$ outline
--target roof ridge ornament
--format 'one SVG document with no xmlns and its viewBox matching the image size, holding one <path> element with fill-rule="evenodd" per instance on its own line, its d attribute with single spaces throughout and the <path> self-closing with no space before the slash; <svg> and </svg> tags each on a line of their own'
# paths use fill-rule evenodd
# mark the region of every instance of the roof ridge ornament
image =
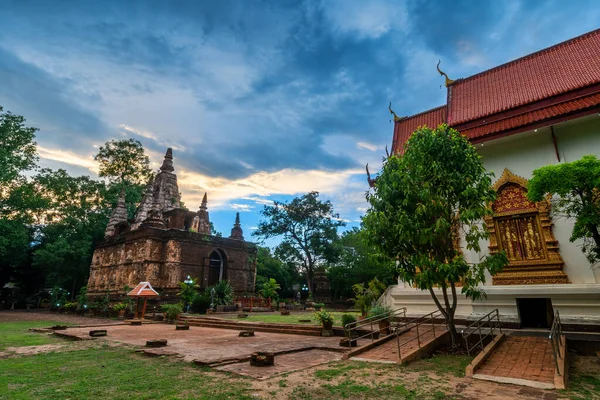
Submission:
<svg viewBox="0 0 600 400">
<path fill-rule="evenodd" d="M 398 117 L 395 112 L 391 109 L 391 100 L 389 103 L 388 109 L 391 115 L 392 113 L 394 121 L 395 122 L 397 122 L 407 117 Z"/>
<path fill-rule="evenodd" d="M 445 77 L 445 86 L 448 87 L 452 85 L 455 81 L 455 80 L 450 79 L 447 74 L 440 69 L 439 66 L 441 62 L 441 60 L 439 60 L 436 66 L 437 70 L 438 71 L 440 75 Z"/>
</svg>

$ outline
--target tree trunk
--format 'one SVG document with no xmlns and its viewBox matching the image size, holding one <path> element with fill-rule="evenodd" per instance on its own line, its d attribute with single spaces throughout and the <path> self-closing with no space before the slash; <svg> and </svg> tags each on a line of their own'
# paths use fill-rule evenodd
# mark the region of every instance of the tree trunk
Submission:
<svg viewBox="0 0 600 400">
<path fill-rule="evenodd" d="M 592 237 L 596 245 L 596 247 L 594 250 L 599 260 L 600 258 L 600 234 L 598 230 L 597 226 L 593 225 L 589 225 L 589 229 L 592 235 Z"/>
</svg>

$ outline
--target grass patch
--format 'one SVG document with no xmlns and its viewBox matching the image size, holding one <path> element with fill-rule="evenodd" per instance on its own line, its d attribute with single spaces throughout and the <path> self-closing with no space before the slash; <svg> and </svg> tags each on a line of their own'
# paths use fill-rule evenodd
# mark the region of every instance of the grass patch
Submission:
<svg viewBox="0 0 600 400">
<path fill-rule="evenodd" d="M 148 358 L 135 354 L 131 349 L 103 347 L 63 353 L 60 352 L 0 360 L 0 387 L 5 388 L 1 397 L 14 400 L 38 398 L 49 399 L 82 399 L 86 398 L 119 399 L 195 398 L 216 400 L 225 399 L 253 399 L 243 382 L 219 374 L 207 373 L 197 368 L 162 358 Z"/>
<path fill-rule="evenodd" d="M 291 311 L 291 314 L 287 316 L 280 315 L 279 312 L 271 314 L 254 314 L 249 313 L 248 318 L 238 319 L 237 314 L 229 316 L 218 315 L 219 318 L 229 319 L 233 319 L 241 321 L 252 322 L 277 323 L 297 324 L 314 325 L 318 325 L 318 323 L 313 312 L 304 312 L 300 313 Z M 330 312 L 334 317 L 334 325 L 341 326 L 341 316 L 347 313 L 344 312 Z M 310 318 L 310 322 L 301 322 L 298 320 L 305 320 Z M 349 313 L 357 316 L 358 314 Z"/>
<path fill-rule="evenodd" d="M 0 350 L 4 350 L 8 347 L 15 347 L 41 345 L 56 343 L 60 341 L 60 339 L 45 334 L 27 331 L 30 328 L 36 328 L 49 327 L 55 325 L 70 325 L 63 322 L 43 321 L 21 321 L 17 322 L 8 322 L 0 324 Z"/>
<path fill-rule="evenodd" d="M 432 357 L 423 359 L 409 364 L 406 368 L 409 370 L 424 371 L 432 372 L 438 375 L 451 374 L 457 377 L 464 377 L 466 366 L 471 362 L 472 358 L 467 356 L 438 354 Z"/>
<path fill-rule="evenodd" d="M 600 399 L 600 376 L 580 373 L 581 374 L 573 374 L 571 373 L 569 377 L 568 390 L 562 392 L 568 395 L 572 400 Z"/>
<path fill-rule="evenodd" d="M 315 377 L 319 379 L 330 381 L 340 376 L 347 375 L 350 370 L 360 369 L 364 367 L 371 367 L 364 364 L 366 363 L 346 363 L 344 364 L 332 365 L 327 369 L 323 369 L 315 371 Z"/>
</svg>

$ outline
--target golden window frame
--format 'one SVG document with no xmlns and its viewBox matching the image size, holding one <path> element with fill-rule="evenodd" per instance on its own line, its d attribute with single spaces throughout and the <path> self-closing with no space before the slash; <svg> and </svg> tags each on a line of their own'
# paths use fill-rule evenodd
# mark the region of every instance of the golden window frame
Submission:
<svg viewBox="0 0 600 400">
<path fill-rule="evenodd" d="M 537 227 L 541 236 L 541 242 L 544 253 L 544 258 L 519 260 L 512 261 L 499 273 L 492 277 L 493 285 L 540 284 L 560 284 L 569 283 L 567 275 L 562 271 L 564 263 L 559 251 L 558 242 L 552 232 L 553 223 L 550 216 L 551 205 L 548 198 L 536 203 L 531 202 L 521 195 L 526 194 L 528 182 L 525 178 L 515 175 L 505 168 L 501 177 L 493 186 L 494 190 L 498 193 L 498 199 L 489 206 L 494 212 L 493 216 L 485 217 L 486 225 L 490 234 L 489 250 L 492 255 L 500 250 L 499 222 L 510 216 L 520 218 L 535 216 Z M 513 195 L 520 190 L 521 198 L 516 198 L 511 202 L 505 198 L 510 196 L 512 190 Z"/>
</svg>

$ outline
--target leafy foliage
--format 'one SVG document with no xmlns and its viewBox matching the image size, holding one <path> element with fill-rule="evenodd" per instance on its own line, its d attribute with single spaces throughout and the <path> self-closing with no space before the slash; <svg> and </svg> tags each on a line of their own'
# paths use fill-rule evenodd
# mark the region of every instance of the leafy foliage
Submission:
<svg viewBox="0 0 600 400">
<path fill-rule="evenodd" d="M 274 300 L 275 301 L 277 301 L 278 297 L 278 293 L 277 291 L 281 288 L 279 284 L 277 283 L 275 279 L 271 278 L 267 281 L 268 282 L 263 283 L 262 288 L 260 292 L 261 296 L 265 298 L 270 298 Z"/>
<path fill-rule="evenodd" d="M 25 120 L 22 116 L 16 115 L 9 112 L 3 112 L 3 108 L 0 105 L 0 166 L 0 187 L 3 188 L 8 184 L 18 179 L 23 171 L 33 168 L 36 164 L 38 158 L 36 147 L 34 140 L 37 128 L 29 127 L 24 126 Z M 2 196 L 5 189 L 0 189 L 0 199 Z"/>
<path fill-rule="evenodd" d="M 280 286 L 279 293 L 281 297 L 293 297 L 295 293 L 292 288 L 293 285 L 301 282 L 301 277 L 292 263 L 284 263 L 272 254 L 269 248 L 259 246 L 257 250 L 256 259 L 256 287 L 258 292 L 272 277 Z"/>
<path fill-rule="evenodd" d="M 383 254 L 398 261 L 397 272 L 403 280 L 423 290 L 429 290 L 433 299 L 448 323 L 455 344 L 457 339 L 454 318 L 456 307 L 456 283 L 462 282 L 462 294 L 475 299 L 483 295 L 477 286 L 485 280 L 485 271 L 495 274 L 507 264 L 507 257 L 503 252 L 483 257 L 480 263 L 468 264 L 456 242 L 461 232 L 467 248 L 479 252 L 479 240 L 489 237 L 482 220 L 492 212 L 487 205 L 495 199 L 495 192 L 491 186 L 491 173 L 486 172 L 480 156 L 464 136 L 446 125 L 441 125 L 435 129 L 420 127 L 407 142 L 404 155 L 393 155 L 384 161 L 383 169 L 376 182 L 374 193 L 368 194 L 367 198 L 371 206 L 363 220 L 369 239 Z M 433 289 L 436 285 L 442 290 L 442 304 Z"/>
<path fill-rule="evenodd" d="M 196 293 L 191 302 L 191 307 L 192 312 L 204 314 L 209 309 L 211 302 L 211 298 L 209 292 L 205 291 L 204 293 Z"/>
<path fill-rule="evenodd" d="M 335 298 L 347 299 L 353 297 L 353 293 L 352 286 L 357 283 L 364 282 L 368 282 L 376 278 L 387 286 L 396 282 L 394 269 L 392 260 L 379 252 L 376 247 L 368 243 L 364 229 L 354 228 L 351 230 L 344 232 L 340 239 L 334 244 L 338 249 L 339 258 L 333 264 L 328 267 L 327 274 L 331 284 L 332 293 Z"/>
<path fill-rule="evenodd" d="M 351 314 L 343 314 L 341 318 L 341 322 L 344 327 L 349 324 L 354 323 L 357 321 L 355 316 Z"/>
<path fill-rule="evenodd" d="M 185 308 L 192 303 L 193 300 L 197 293 L 199 286 L 197 283 L 197 278 L 190 278 L 191 283 L 181 282 L 178 283 L 181 291 L 177 294 L 181 297 L 182 306 Z"/>
<path fill-rule="evenodd" d="M 229 305 L 233 304 L 234 300 L 234 294 L 233 289 L 228 280 L 222 280 L 213 286 L 206 289 L 209 294 L 214 290 L 214 305 Z"/>
<path fill-rule="evenodd" d="M 600 161 L 595 155 L 586 155 L 580 160 L 572 162 L 545 166 L 533 171 L 533 177 L 528 184 L 528 198 L 532 201 L 541 201 L 546 195 L 552 195 L 557 197 L 553 203 L 553 212 L 576 220 L 571 234 L 570 241 L 582 240 L 582 250 L 591 264 L 600 261 Z"/>
<path fill-rule="evenodd" d="M 324 326 L 328 324 L 333 324 L 334 322 L 334 316 L 323 308 L 323 309 L 320 310 L 315 312 L 316 319 Z"/>
<path fill-rule="evenodd" d="M 166 304 L 161 307 L 161 309 L 165 314 L 165 319 L 170 323 L 174 322 L 179 316 L 182 312 L 182 308 L 180 304 Z"/>
<path fill-rule="evenodd" d="M 99 164 L 99 177 L 106 177 L 113 183 L 145 184 L 149 179 L 151 172 L 149 165 L 149 159 L 145 154 L 142 144 L 138 141 L 133 139 L 127 140 L 112 140 L 99 148 L 99 152 L 94 158 Z"/>
<path fill-rule="evenodd" d="M 333 244 L 337 238 L 337 228 L 346 224 L 339 219 L 339 214 L 333 213 L 333 206 L 330 201 L 320 201 L 318 192 L 311 192 L 286 203 L 276 202 L 272 205 L 266 205 L 261 213 L 265 219 L 261 221 L 253 235 L 265 239 L 276 237 L 282 237 L 280 245 L 276 248 L 276 254 L 281 260 L 295 264 L 305 273 L 309 290 L 313 291 L 312 281 L 316 267 L 335 260 L 335 248 Z"/>
<path fill-rule="evenodd" d="M 366 285 L 362 283 L 357 283 L 352 286 L 355 296 L 352 300 L 363 316 L 367 316 L 374 304 L 385 290 L 386 286 L 376 278 L 375 278 Z"/>
</svg>

